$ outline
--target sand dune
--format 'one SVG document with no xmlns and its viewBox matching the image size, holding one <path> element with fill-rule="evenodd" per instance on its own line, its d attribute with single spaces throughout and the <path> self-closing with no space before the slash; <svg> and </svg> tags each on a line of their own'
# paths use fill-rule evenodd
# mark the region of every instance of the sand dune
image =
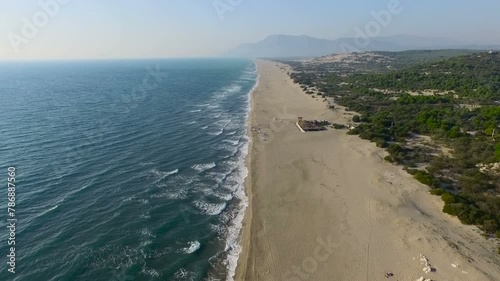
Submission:
<svg viewBox="0 0 500 281">
<path fill-rule="evenodd" d="M 383 162 L 384 151 L 374 145 L 355 136 L 346 135 L 345 131 L 331 129 L 326 132 L 301 133 L 294 124 L 298 115 L 308 119 L 324 119 L 340 123 L 346 118 L 341 111 L 332 111 L 326 108 L 326 104 L 303 93 L 274 62 L 258 61 L 260 77 L 259 86 L 253 94 L 251 122 L 252 146 L 248 161 L 250 168 L 247 188 L 250 201 L 245 220 L 242 240 L 243 250 L 237 271 L 236 280 L 338 280 L 342 281 L 379 280 L 416 280 L 422 277 L 434 280 L 500 280 L 500 256 L 496 252 L 497 242 L 483 238 L 475 227 L 461 225 L 459 221 L 441 212 L 442 206 L 440 199 L 429 194 L 426 187 L 418 183 L 399 167 Z M 434 272 L 423 272 L 428 263 Z M 390 271 L 395 275 L 388 279 L 383 275 Z"/>
</svg>

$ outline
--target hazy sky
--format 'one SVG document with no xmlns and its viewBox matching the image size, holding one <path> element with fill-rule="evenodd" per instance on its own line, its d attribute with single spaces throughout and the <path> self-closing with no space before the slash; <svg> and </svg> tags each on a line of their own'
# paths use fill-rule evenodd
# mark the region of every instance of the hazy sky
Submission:
<svg viewBox="0 0 500 281">
<path fill-rule="evenodd" d="M 185 57 L 216 55 L 241 43 L 258 41 L 272 34 L 308 35 L 321 38 L 334 39 L 340 37 L 354 37 L 354 27 L 363 28 L 372 18 L 371 12 L 386 9 L 389 2 L 397 0 L 207 0 L 0 0 L 0 59 L 29 58 L 41 59 L 66 58 Z M 382 36 L 403 34 L 460 39 L 471 42 L 500 44 L 500 0 L 400 0 L 403 11 L 393 17 L 389 25 L 382 29 Z M 49 16 L 40 3 L 52 3 L 47 9 Z"/>
</svg>

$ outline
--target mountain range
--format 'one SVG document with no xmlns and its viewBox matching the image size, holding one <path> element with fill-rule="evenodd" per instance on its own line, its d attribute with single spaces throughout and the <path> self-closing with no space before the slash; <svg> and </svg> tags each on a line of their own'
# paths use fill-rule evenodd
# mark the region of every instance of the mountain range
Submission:
<svg viewBox="0 0 500 281">
<path fill-rule="evenodd" d="M 434 38 L 406 35 L 399 35 L 387 37 L 382 37 L 370 38 L 366 37 L 350 38 L 341 38 L 333 40 L 324 39 L 320 39 L 304 35 L 297 36 L 293 35 L 271 35 L 261 41 L 254 43 L 246 43 L 228 51 L 223 55 L 229 57 L 262 58 L 308 57 L 316 57 L 347 52 L 382 51 L 428 50 L 448 49 L 496 50 L 500 49 L 500 45 L 478 44 L 443 38 Z"/>
</svg>

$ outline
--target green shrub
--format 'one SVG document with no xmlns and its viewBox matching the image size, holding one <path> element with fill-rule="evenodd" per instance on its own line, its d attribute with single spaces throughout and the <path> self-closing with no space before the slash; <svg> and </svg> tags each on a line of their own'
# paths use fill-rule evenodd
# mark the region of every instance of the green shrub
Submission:
<svg viewBox="0 0 500 281">
<path fill-rule="evenodd" d="M 441 197 L 442 199 L 445 203 L 446 204 L 458 203 L 455 196 L 449 193 L 444 193 Z"/>
<path fill-rule="evenodd" d="M 495 150 L 495 154 L 497 162 L 498 161 L 500 161 L 500 143 L 497 143 L 494 148 Z"/>
<path fill-rule="evenodd" d="M 431 189 L 430 192 L 433 195 L 441 196 L 445 194 L 447 192 L 441 188 L 433 188 L 435 189 Z"/>
<path fill-rule="evenodd" d="M 375 141 L 375 142 L 377 146 L 378 147 L 382 148 L 386 148 L 388 145 L 388 144 L 385 140 L 380 138 L 376 138 Z"/>
<path fill-rule="evenodd" d="M 406 171 L 411 175 L 415 175 L 418 171 L 419 170 L 409 168 L 405 168 Z"/>
<path fill-rule="evenodd" d="M 370 131 L 362 131 L 359 133 L 359 137 L 366 140 L 373 140 L 374 138 L 374 134 Z"/>
<path fill-rule="evenodd" d="M 360 116 L 356 115 L 354 117 L 353 115 L 352 121 L 357 123 L 361 122 L 361 120 Z"/>
<path fill-rule="evenodd" d="M 414 175 L 415 180 L 416 179 L 423 184 L 428 185 L 428 186 L 437 188 L 439 187 L 439 183 L 436 178 L 432 175 L 424 171 L 417 170 Z"/>
<path fill-rule="evenodd" d="M 457 209 L 451 204 L 445 204 L 442 211 L 445 213 L 452 215 L 452 216 L 456 216 L 458 213 Z"/>
<path fill-rule="evenodd" d="M 500 230 L 496 231 L 496 237 L 499 238 L 500 238 Z"/>
<path fill-rule="evenodd" d="M 463 224 L 473 225 L 471 224 L 479 225 L 483 225 L 486 219 L 486 215 L 483 211 L 478 209 L 474 206 L 470 207 L 470 205 L 469 205 L 461 204 L 465 206 L 462 210 L 458 215 L 458 216 L 460 220 Z"/>
<path fill-rule="evenodd" d="M 387 150 L 391 155 L 401 152 L 404 150 L 399 144 L 393 144 L 389 145 L 389 146 Z"/>
<path fill-rule="evenodd" d="M 443 208 L 443 212 L 449 214 L 453 216 L 459 216 L 466 208 L 467 207 L 463 204 L 459 203 L 453 203 L 449 204 L 445 204 L 445 205 Z"/>
<path fill-rule="evenodd" d="M 496 221 L 491 219 L 485 219 L 482 224 L 482 228 L 485 232 L 490 233 L 495 233 L 499 228 L 499 227 Z"/>
<path fill-rule="evenodd" d="M 358 135 L 360 132 L 359 128 L 355 128 L 351 130 L 349 130 L 347 134 L 352 135 Z"/>
<path fill-rule="evenodd" d="M 370 120 L 368 116 L 364 114 L 360 117 L 360 122 L 370 122 Z"/>
</svg>

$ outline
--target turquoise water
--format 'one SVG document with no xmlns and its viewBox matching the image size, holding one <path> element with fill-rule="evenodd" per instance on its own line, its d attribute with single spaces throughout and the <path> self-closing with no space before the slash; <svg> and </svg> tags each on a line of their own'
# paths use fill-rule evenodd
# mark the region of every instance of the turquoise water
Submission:
<svg viewBox="0 0 500 281">
<path fill-rule="evenodd" d="M 25 62 L 0 62 L 0 99 L 2 103 L 0 114 L 0 168 L 6 183 L 8 166 L 16 167 L 17 218 L 16 241 L 16 274 L 9 273 L 6 266 L 8 247 L 4 237 L 0 245 L 1 267 L 0 280 L 36 281 L 53 280 L 90 280 L 94 281 L 147 280 L 230 280 L 239 251 L 237 238 L 246 201 L 242 183 L 246 175 L 244 160 L 248 147 L 246 125 L 249 106 L 249 93 L 256 84 L 256 70 L 254 62 L 243 60 L 207 59 L 190 60 Z M 7 238 L 7 187 L 0 198 L 0 233 Z"/>
</svg>

